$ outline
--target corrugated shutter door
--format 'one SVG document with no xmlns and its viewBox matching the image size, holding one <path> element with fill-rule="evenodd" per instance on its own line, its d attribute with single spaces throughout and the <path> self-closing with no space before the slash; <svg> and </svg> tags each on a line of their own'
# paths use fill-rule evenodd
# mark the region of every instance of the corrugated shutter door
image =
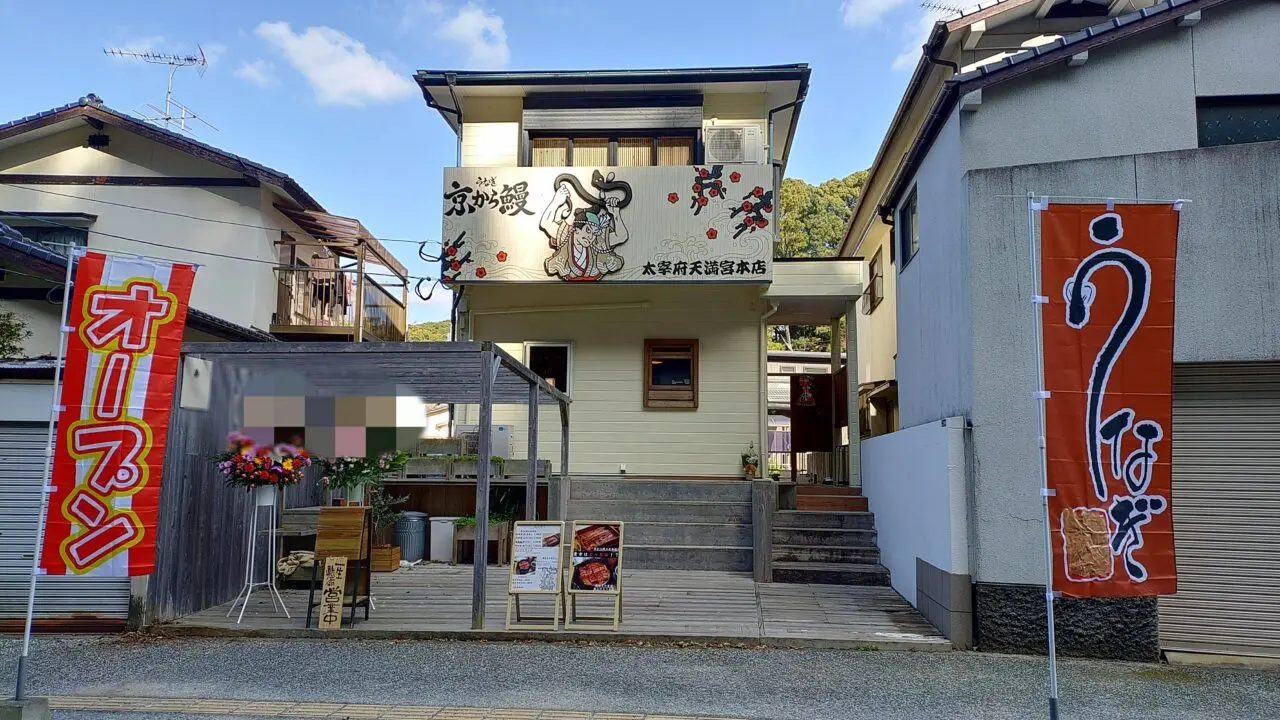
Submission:
<svg viewBox="0 0 1280 720">
<path fill-rule="evenodd" d="M 48 425 L 0 423 L 0 621 L 25 617 L 33 541 L 36 533 L 40 485 L 47 439 Z M 130 595 L 129 578 L 56 577 L 44 575 L 37 580 L 36 618 L 74 618 L 90 621 L 94 618 L 120 620 L 127 619 Z"/>
<path fill-rule="evenodd" d="M 1160 599 L 1160 635 L 1165 650 L 1272 656 L 1280 657 L 1280 363 L 1183 365 L 1175 367 L 1173 458 L 1173 504 L 1179 592 Z"/>
</svg>

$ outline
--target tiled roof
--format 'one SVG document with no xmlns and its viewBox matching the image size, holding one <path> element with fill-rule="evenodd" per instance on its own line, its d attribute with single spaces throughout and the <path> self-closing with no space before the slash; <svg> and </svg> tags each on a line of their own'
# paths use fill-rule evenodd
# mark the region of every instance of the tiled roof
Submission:
<svg viewBox="0 0 1280 720">
<path fill-rule="evenodd" d="M 232 169 L 264 182 L 279 186 L 304 208 L 323 212 L 324 208 L 292 179 L 286 174 L 257 162 L 199 141 L 182 134 L 138 119 L 108 107 L 91 95 L 76 102 L 0 124 L 0 135 L 16 130 L 20 133 L 23 126 L 35 125 L 41 121 L 60 116 L 73 117 L 77 115 L 89 116 L 133 131 L 182 151 L 210 159 Z"/>
<path fill-rule="evenodd" d="M 194 308 L 189 308 L 187 321 L 191 327 L 229 339 L 256 342 L 276 342 L 277 338 L 263 331 L 239 325 Z M 45 265 L 61 268 L 65 271 L 67 257 L 31 241 L 9 226 L 0 222 L 0 248 L 28 257 Z"/>
</svg>

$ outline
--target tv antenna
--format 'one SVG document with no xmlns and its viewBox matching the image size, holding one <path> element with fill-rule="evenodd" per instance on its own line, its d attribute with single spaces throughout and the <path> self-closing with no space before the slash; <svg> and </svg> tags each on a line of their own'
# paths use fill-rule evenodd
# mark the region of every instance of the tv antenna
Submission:
<svg viewBox="0 0 1280 720">
<path fill-rule="evenodd" d="M 179 55 L 158 53 L 147 51 L 135 51 L 119 48 L 104 48 L 104 54 L 127 59 L 134 59 L 169 67 L 167 87 L 163 109 L 150 103 L 146 106 L 152 113 L 137 113 L 145 121 L 159 124 L 167 129 L 173 127 L 190 134 L 194 134 L 193 129 L 188 125 L 188 121 L 197 121 L 217 132 L 217 128 L 198 116 L 194 111 L 173 97 L 173 84 L 176 71 L 183 67 L 194 67 L 201 78 L 209 65 L 202 48 L 198 45 L 198 55 Z"/>
</svg>

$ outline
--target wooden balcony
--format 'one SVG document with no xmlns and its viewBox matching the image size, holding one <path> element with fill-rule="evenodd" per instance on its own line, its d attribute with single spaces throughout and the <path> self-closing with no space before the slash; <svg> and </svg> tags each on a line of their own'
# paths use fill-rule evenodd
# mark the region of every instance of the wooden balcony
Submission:
<svg viewBox="0 0 1280 720">
<path fill-rule="evenodd" d="M 365 276 L 362 302 L 357 302 L 356 293 L 358 279 L 354 270 L 297 267 L 281 267 L 276 269 L 278 284 L 277 308 L 270 332 L 293 339 L 304 339 L 317 336 L 329 336 L 321 339 L 344 340 L 405 341 L 407 314 L 403 300 L 394 296 L 370 276 Z M 363 332 L 356 333 L 358 321 Z"/>
<path fill-rule="evenodd" d="M 277 304 L 270 332 L 292 340 L 404 341 L 406 337 L 408 280 L 407 271 L 358 220 L 277 205 L 278 209 L 310 236 L 299 238 L 285 232 L 279 242 L 281 264 L 277 269 Z"/>
</svg>

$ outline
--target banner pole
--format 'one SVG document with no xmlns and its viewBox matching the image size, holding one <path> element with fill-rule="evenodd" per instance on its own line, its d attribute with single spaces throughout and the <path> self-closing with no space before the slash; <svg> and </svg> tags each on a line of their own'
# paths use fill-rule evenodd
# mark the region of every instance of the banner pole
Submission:
<svg viewBox="0 0 1280 720">
<path fill-rule="evenodd" d="M 1038 211 L 1045 209 L 1045 205 L 1038 203 L 1033 193 L 1028 193 L 1028 231 L 1032 285 L 1031 299 L 1035 310 L 1034 337 L 1037 376 L 1036 397 L 1039 424 L 1038 428 L 1039 471 L 1045 520 L 1044 529 L 1045 590 L 1049 674 L 1048 699 L 1050 720 L 1058 720 L 1058 680 L 1057 676 L 1053 573 L 1052 538 L 1049 499 L 1054 492 L 1049 488 L 1047 474 L 1046 428 L 1045 403 L 1049 396 L 1045 388 L 1043 342 L 1042 336 L 1043 306 L 1048 303 L 1048 297 L 1041 295 L 1041 282 L 1035 222 Z"/>
<path fill-rule="evenodd" d="M 15 700 L 22 701 L 25 697 L 25 678 L 27 661 L 29 656 L 33 622 L 37 577 L 40 573 L 40 565 L 45 529 L 51 478 L 51 469 L 57 421 L 60 410 L 62 375 L 62 369 L 67 343 L 67 328 L 73 271 L 78 253 L 77 248 L 71 247 L 68 251 L 59 334 L 60 341 L 56 359 L 53 389 L 53 401 L 50 407 L 50 419 L 47 437 L 44 468 L 41 478 L 39 510 L 30 578 L 22 648 L 18 663 L 16 677 Z"/>
</svg>

